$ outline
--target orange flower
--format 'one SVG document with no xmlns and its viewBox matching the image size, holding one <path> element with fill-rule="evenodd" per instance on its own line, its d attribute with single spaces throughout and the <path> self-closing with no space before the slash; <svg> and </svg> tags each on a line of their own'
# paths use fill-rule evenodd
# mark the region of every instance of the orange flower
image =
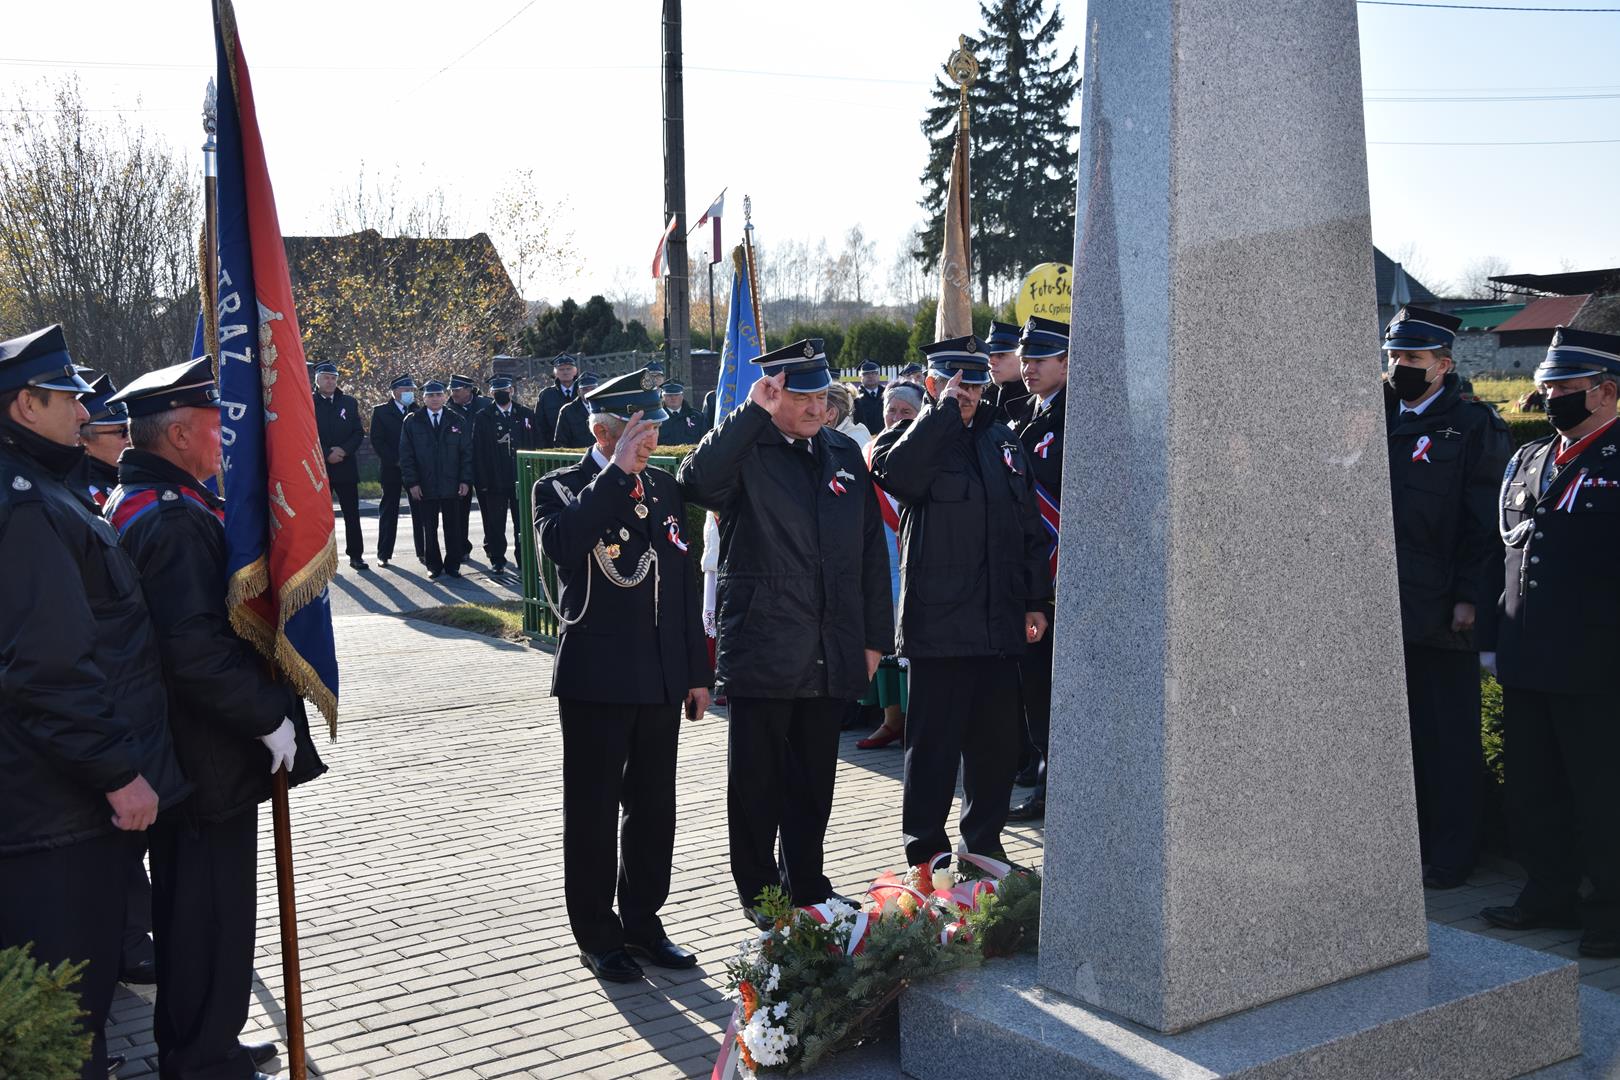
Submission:
<svg viewBox="0 0 1620 1080">
<path fill-rule="evenodd" d="M 759 1000 L 757 992 L 746 979 L 740 983 L 738 988 L 743 1004 L 743 1019 L 745 1023 L 751 1019 L 758 1007 Z"/>
</svg>

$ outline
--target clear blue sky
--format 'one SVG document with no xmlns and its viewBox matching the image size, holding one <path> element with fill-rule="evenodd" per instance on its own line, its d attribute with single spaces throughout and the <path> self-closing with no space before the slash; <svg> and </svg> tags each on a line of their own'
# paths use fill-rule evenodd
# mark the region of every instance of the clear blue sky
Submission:
<svg viewBox="0 0 1620 1080">
<path fill-rule="evenodd" d="M 544 197 L 562 206 L 582 260 L 529 290 L 549 298 L 647 287 L 652 249 L 662 224 L 658 0 L 595 4 L 542 0 L 364 3 L 348 0 L 237 0 L 285 231 L 326 231 L 333 195 L 368 168 L 417 193 L 441 186 L 470 232 L 482 228 L 490 196 L 519 168 L 534 168 Z M 1620 264 L 1620 218 L 1612 196 L 1620 173 L 1619 87 L 1620 14 L 1507 13 L 1362 5 L 1360 11 L 1375 241 L 1392 254 L 1413 253 L 1415 273 L 1444 282 L 1488 254 L 1526 271 Z M 959 33 L 979 26 L 977 0 L 763 4 L 713 1 L 686 4 L 688 209 L 694 221 L 719 189 L 729 186 L 727 245 L 736 237 L 742 193 L 752 193 L 762 238 L 836 238 L 857 221 L 878 243 L 882 280 L 902 236 L 922 215 L 916 204 L 926 147 L 918 128 L 932 78 Z M 0 63 L 0 107 L 65 71 L 78 71 L 88 103 L 106 118 L 147 125 L 200 162 L 197 111 L 213 58 L 208 0 L 82 0 L 8 10 Z M 1075 47 L 1083 40 L 1083 5 L 1067 0 L 1065 39 Z M 1580 140 L 1611 140 L 1598 144 L 1441 146 Z"/>
</svg>

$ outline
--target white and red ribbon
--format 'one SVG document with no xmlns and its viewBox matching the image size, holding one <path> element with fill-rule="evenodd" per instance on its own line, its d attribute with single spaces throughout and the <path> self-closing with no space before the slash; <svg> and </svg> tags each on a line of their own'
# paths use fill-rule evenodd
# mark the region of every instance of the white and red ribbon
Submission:
<svg viewBox="0 0 1620 1080">
<path fill-rule="evenodd" d="M 1555 510 L 1567 512 L 1573 512 L 1575 505 L 1579 498 L 1580 490 L 1590 470 L 1583 468 L 1575 478 L 1568 486 L 1556 504 Z"/>
<path fill-rule="evenodd" d="M 1044 460 L 1048 457 L 1049 450 L 1055 438 L 1055 432 L 1049 431 L 1042 436 L 1033 449 L 1036 454 Z"/>
<path fill-rule="evenodd" d="M 846 493 L 846 489 L 836 476 L 829 481 L 828 488 L 837 496 L 841 496 Z"/>
<path fill-rule="evenodd" d="M 1412 460 L 1416 462 L 1421 461 L 1427 463 L 1432 463 L 1428 455 L 1432 442 L 1430 435 L 1423 435 L 1419 437 L 1412 453 Z"/>
<path fill-rule="evenodd" d="M 677 549 L 684 553 L 688 551 L 688 544 L 682 540 L 678 523 L 672 521 L 668 525 L 668 539 Z"/>
</svg>

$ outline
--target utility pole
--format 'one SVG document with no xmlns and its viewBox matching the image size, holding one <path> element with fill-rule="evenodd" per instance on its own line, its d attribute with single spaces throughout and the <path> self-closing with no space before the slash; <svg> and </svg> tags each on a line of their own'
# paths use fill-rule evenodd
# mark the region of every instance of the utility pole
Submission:
<svg viewBox="0 0 1620 1080">
<path fill-rule="evenodd" d="M 684 123 L 680 0 L 663 0 L 662 34 L 663 40 L 663 131 L 665 188 L 664 223 L 672 216 L 677 220 L 667 243 L 669 274 L 665 281 L 666 355 L 671 380 L 690 375 L 689 349 L 690 345 L 689 278 L 685 216 Z"/>
</svg>

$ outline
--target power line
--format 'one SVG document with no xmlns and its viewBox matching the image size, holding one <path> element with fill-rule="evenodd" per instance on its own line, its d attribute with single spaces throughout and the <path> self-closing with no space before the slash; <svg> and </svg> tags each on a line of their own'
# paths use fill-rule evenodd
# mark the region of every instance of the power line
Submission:
<svg viewBox="0 0 1620 1080">
<path fill-rule="evenodd" d="M 1461 141 L 1451 142 L 1367 140 L 1367 146 L 1407 146 L 1475 148 L 1483 147 L 1539 146 L 1620 144 L 1620 139 L 1594 139 L 1590 140 L 1547 140 L 1525 141 Z"/>
<path fill-rule="evenodd" d="M 1535 95 L 1470 96 L 1387 96 L 1381 97 L 1365 96 L 1364 101 L 1371 103 L 1400 102 L 1407 103 L 1481 103 L 1601 100 L 1620 98 L 1620 92 L 1610 93 Z"/>
<path fill-rule="evenodd" d="M 1415 8 L 1506 12 L 1579 13 L 1620 13 L 1620 8 L 1535 7 L 1419 2 L 1412 0 L 1357 0 L 1358 4 L 1372 6 L 1385 6 Z"/>
<path fill-rule="evenodd" d="M 396 100 L 396 104 L 418 91 L 482 46 L 502 30 L 520 17 L 535 4 L 538 0 L 528 0 L 518 10 L 463 52 L 435 72 L 426 79 Z"/>
</svg>

